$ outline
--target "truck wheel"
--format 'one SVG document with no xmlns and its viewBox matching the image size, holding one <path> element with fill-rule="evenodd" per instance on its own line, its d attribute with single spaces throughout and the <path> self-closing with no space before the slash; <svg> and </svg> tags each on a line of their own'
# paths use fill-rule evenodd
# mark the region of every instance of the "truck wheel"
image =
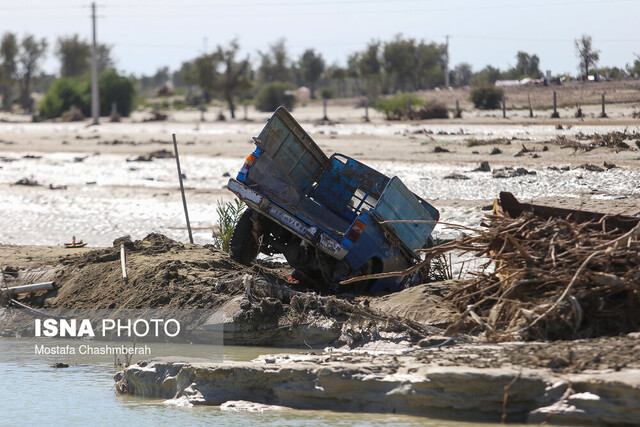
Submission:
<svg viewBox="0 0 640 427">
<path fill-rule="evenodd" d="M 254 233 L 254 224 L 252 220 L 254 211 L 248 207 L 241 216 L 234 229 L 230 242 L 229 249 L 230 257 L 234 260 L 240 263 L 248 266 L 257 256 L 259 252 L 259 248 L 256 233 Z"/>
</svg>

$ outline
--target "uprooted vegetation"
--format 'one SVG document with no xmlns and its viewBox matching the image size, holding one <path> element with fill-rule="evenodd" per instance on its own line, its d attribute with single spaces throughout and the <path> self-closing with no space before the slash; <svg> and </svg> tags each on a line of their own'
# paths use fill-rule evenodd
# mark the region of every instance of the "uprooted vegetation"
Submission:
<svg viewBox="0 0 640 427">
<path fill-rule="evenodd" d="M 515 219 L 502 215 L 488 215 L 488 221 L 478 233 L 455 243 L 454 248 L 488 258 L 483 270 L 470 282 L 454 290 L 447 298 L 457 306 L 461 313 L 460 318 L 448 330 L 452 334 L 461 329 L 483 333 L 490 340 L 576 339 L 612 335 L 640 330 L 640 313 L 637 309 L 640 299 L 640 225 L 627 232 L 606 228 L 602 224 L 586 223 L 579 224 L 562 218 L 545 220 L 526 213 Z"/>
<path fill-rule="evenodd" d="M 628 150 L 632 149 L 632 144 L 637 146 L 640 150 L 640 132 L 636 131 L 629 131 L 626 129 L 623 131 L 614 131 L 604 134 L 595 133 L 592 135 L 587 135 L 580 133 L 576 135 L 575 140 L 571 139 L 564 135 L 559 135 L 549 142 L 559 145 L 563 148 L 571 148 L 578 150 L 590 151 L 599 147 L 609 148 L 618 151 Z"/>
</svg>

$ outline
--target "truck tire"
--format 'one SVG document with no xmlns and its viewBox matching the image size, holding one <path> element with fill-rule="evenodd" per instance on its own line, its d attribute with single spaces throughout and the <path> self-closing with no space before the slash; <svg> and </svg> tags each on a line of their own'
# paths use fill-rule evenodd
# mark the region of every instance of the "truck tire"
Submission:
<svg viewBox="0 0 640 427">
<path fill-rule="evenodd" d="M 257 257 L 259 250 L 258 242 L 254 230 L 254 224 L 252 220 L 254 212 L 252 209 L 248 208 L 243 212 L 235 227 L 230 242 L 229 249 L 230 257 L 234 260 L 242 264 L 249 266 L 253 260 Z"/>
</svg>

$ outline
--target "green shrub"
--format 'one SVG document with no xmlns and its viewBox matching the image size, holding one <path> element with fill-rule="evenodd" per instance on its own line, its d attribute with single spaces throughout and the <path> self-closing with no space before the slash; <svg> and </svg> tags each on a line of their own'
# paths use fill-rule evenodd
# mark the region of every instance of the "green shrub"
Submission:
<svg viewBox="0 0 640 427">
<path fill-rule="evenodd" d="M 218 214 L 218 233 L 213 232 L 213 246 L 218 249 L 229 252 L 229 247 L 232 235 L 236 225 L 246 207 L 246 205 L 240 199 L 234 199 L 234 202 L 219 202 L 216 210 Z"/>
<path fill-rule="evenodd" d="M 289 110 L 292 111 L 295 103 L 295 97 L 290 91 L 295 90 L 295 86 L 289 83 L 279 82 L 271 82 L 262 87 L 256 98 L 255 103 L 256 108 L 260 111 L 267 112 L 273 111 L 280 106 L 283 106 Z"/>
<path fill-rule="evenodd" d="M 135 86 L 133 81 L 129 78 L 119 75 L 115 69 L 107 69 L 102 72 L 99 77 L 100 103 L 101 115 L 108 115 L 111 111 L 112 103 L 116 103 L 118 113 L 125 118 L 129 116 L 133 108 L 135 96 Z"/>
<path fill-rule="evenodd" d="M 66 78 L 56 79 L 40 103 L 39 108 L 39 114 L 44 118 L 54 118 L 59 117 L 65 112 L 69 110 L 71 106 L 75 106 L 83 112 L 83 114 L 88 115 L 90 111 L 90 98 L 88 95 L 87 84 L 74 79 Z"/>
<path fill-rule="evenodd" d="M 471 91 L 470 98 L 476 108 L 483 109 L 498 109 L 500 105 L 503 95 L 503 90 L 489 85 L 485 86 L 480 86 L 475 88 Z"/>
<path fill-rule="evenodd" d="M 387 119 L 391 119 L 394 117 L 399 117 L 407 115 L 409 108 L 409 103 L 412 110 L 418 109 L 426 104 L 425 100 L 414 94 L 404 93 L 400 93 L 390 98 L 380 98 L 375 101 L 373 105 L 374 109 L 384 113 L 387 117 Z"/>
<path fill-rule="evenodd" d="M 60 78 L 54 82 L 39 105 L 39 115 L 45 118 L 54 118 L 59 117 L 73 105 L 80 109 L 85 116 L 89 116 L 91 112 L 91 87 L 90 82 L 69 78 Z M 135 88 L 132 79 L 121 76 L 113 69 L 109 69 L 102 72 L 99 77 L 100 105 L 101 115 L 108 115 L 111 111 L 111 105 L 115 102 L 120 115 L 125 117 L 129 115 L 133 108 L 135 95 Z"/>
</svg>

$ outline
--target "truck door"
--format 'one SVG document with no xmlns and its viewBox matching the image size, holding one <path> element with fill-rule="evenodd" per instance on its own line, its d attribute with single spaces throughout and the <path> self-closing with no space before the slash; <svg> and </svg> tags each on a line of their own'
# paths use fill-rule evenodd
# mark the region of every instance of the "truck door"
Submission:
<svg viewBox="0 0 640 427">
<path fill-rule="evenodd" d="M 389 182 L 377 203 L 373 212 L 378 221 L 411 220 L 434 221 L 417 223 L 405 222 L 395 222 L 384 224 L 386 228 L 394 233 L 411 251 L 422 248 L 426 245 L 439 218 L 439 212 L 427 202 L 419 198 L 406 187 L 398 177 L 393 177 Z"/>
</svg>

